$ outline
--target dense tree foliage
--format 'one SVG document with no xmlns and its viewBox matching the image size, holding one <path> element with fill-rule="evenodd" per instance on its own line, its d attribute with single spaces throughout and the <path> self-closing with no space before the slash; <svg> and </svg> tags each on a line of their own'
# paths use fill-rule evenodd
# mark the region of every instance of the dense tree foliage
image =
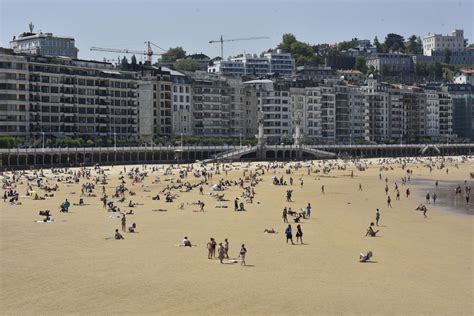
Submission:
<svg viewBox="0 0 474 316">
<path fill-rule="evenodd" d="M 283 35 L 281 43 L 276 47 L 286 53 L 291 53 L 295 61 L 297 66 L 306 65 L 315 65 L 319 64 L 321 60 L 315 53 L 313 47 L 306 43 L 297 40 L 293 34 L 287 34 Z"/>
<path fill-rule="evenodd" d="M 412 35 L 408 40 L 408 41 L 405 46 L 405 52 L 408 53 L 418 55 L 418 54 L 422 54 L 423 51 L 421 39 L 415 35 Z"/>
<path fill-rule="evenodd" d="M 179 59 L 174 63 L 174 67 L 178 70 L 187 71 L 195 71 L 199 69 L 200 67 L 199 63 L 195 60 L 191 59 Z"/>
<path fill-rule="evenodd" d="M 366 62 L 366 58 L 362 56 L 358 56 L 357 58 L 356 56 L 355 69 L 360 71 L 365 74 L 366 73 L 368 72 L 368 68 Z"/>
<path fill-rule="evenodd" d="M 400 35 L 394 33 L 390 33 L 386 35 L 385 42 L 384 41 L 385 48 L 387 52 L 391 51 L 396 52 L 403 52 L 405 48 L 404 41 L 404 37 Z"/>
<path fill-rule="evenodd" d="M 167 63 L 173 63 L 177 61 L 178 59 L 182 59 L 186 57 L 186 51 L 181 47 L 174 47 L 176 48 L 171 48 L 165 53 L 161 56 L 160 62 Z"/>
</svg>

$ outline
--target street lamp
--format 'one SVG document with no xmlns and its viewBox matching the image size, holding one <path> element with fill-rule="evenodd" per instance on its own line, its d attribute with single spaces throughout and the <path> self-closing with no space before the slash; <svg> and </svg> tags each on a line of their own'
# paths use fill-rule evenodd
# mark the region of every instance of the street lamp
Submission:
<svg viewBox="0 0 474 316">
<path fill-rule="evenodd" d="M 240 147 L 242 147 L 242 134 L 240 131 L 239 135 Z"/>
<path fill-rule="evenodd" d="M 114 130 L 114 151 L 116 151 L 116 133 Z"/>
<path fill-rule="evenodd" d="M 180 136 L 180 144 L 182 148 L 183 146 L 183 134 L 181 131 Z"/>
<path fill-rule="evenodd" d="M 44 154 L 45 140 L 45 133 L 44 132 L 40 132 L 42 133 L 42 151 Z"/>
</svg>

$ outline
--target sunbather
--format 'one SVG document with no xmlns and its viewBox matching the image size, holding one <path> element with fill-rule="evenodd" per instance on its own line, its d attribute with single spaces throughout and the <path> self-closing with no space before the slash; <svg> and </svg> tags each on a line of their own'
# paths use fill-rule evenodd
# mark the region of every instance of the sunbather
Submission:
<svg viewBox="0 0 474 316">
<path fill-rule="evenodd" d="M 376 235 L 379 231 L 380 230 L 375 231 L 373 228 L 374 225 L 376 225 L 372 222 L 371 221 L 369 228 L 368 227 L 367 232 L 365 236 L 376 237 Z"/>
<path fill-rule="evenodd" d="M 368 251 L 366 254 L 362 253 L 360 253 L 360 258 L 359 256 L 360 262 L 366 262 L 370 260 L 373 255 L 372 251 Z"/>
</svg>

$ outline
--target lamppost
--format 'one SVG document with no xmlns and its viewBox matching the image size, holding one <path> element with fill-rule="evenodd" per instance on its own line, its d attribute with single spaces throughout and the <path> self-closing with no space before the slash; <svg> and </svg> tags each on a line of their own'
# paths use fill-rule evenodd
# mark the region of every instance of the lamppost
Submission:
<svg viewBox="0 0 474 316">
<path fill-rule="evenodd" d="M 42 133 L 42 151 L 44 154 L 45 142 L 45 134 L 44 132 L 40 132 Z"/>
<path fill-rule="evenodd" d="M 180 144 L 182 148 L 183 146 L 183 132 L 181 132 L 180 135 Z"/>
<path fill-rule="evenodd" d="M 240 147 L 242 147 L 242 134 L 240 131 L 239 136 Z"/>
<path fill-rule="evenodd" d="M 116 133 L 114 130 L 114 151 L 116 151 Z"/>
</svg>

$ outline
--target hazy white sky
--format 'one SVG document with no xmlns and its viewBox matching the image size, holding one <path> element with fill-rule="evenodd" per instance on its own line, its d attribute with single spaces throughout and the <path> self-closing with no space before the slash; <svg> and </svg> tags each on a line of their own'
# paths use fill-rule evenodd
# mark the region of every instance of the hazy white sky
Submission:
<svg viewBox="0 0 474 316">
<path fill-rule="evenodd" d="M 258 36 L 267 36 L 271 39 L 227 43 L 224 47 L 224 55 L 233 55 L 244 52 L 259 53 L 278 44 L 283 33 L 294 33 L 298 39 L 311 43 L 332 43 L 357 37 L 373 40 L 376 35 L 381 41 L 389 31 L 407 37 L 413 34 L 421 36 L 430 33 L 447 33 L 456 28 L 463 28 L 467 38 L 471 39 L 474 32 L 473 0 L 404 0 L 400 1 L 386 0 L 295 0 L 291 1 L 271 0 L 207 0 L 203 1 L 181 0 L 166 1 L 122 0 L 0 0 L 0 46 L 7 48 L 12 37 L 28 30 L 28 22 L 33 21 L 36 30 L 75 37 L 81 59 L 117 59 L 118 53 L 91 52 L 88 48 L 95 46 L 144 50 L 144 41 L 149 40 L 164 48 L 181 46 L 189 53 L 204 53 L 212 57 L 220 55 L 220 45 L 208 44 L 209 40 L 218 39 L 221 34 L 226 38 L 234 38 Z"/>
</svg>

